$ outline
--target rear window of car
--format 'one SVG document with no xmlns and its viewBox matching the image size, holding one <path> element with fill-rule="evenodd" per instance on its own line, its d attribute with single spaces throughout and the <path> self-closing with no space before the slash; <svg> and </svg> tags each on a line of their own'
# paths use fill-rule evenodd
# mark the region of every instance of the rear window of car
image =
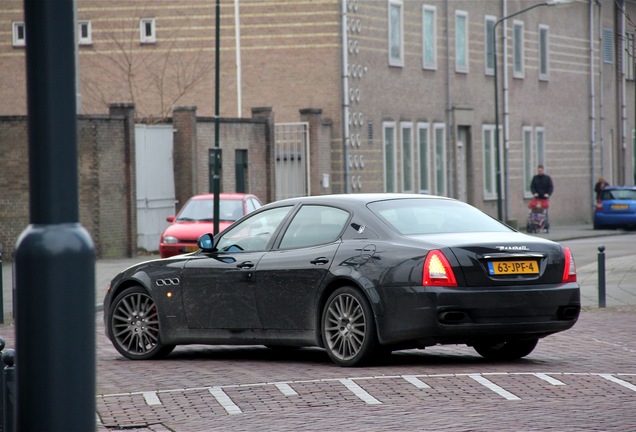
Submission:
<svg viewBox="0 0 636 432">
<path fill-rule="evenodd" d="M 368 204 L 369 209 L 381 219 L 399 233 L 405 235 L 430 234 L 460 232 L 509 232 L 513 230 L 486 214 L 471 206 L 462 202 L 437 199 L 395 199 L 375 202 Z"/>
<path fill-rule="evenodd" d="M 612 190 L 604 190 L 601 195 L 600 200 L 636 200 L 636 190 L 628 189 L 616 189 Z"/>
</svg>

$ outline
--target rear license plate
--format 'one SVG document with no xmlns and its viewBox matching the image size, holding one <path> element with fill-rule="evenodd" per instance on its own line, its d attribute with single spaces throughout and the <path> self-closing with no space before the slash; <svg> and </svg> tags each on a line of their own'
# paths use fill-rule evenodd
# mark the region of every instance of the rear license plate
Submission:
<svg viewBox="0 0 636 432">
<path fill-rule="evenodd" d="M 611 207 L 612 210 L 625 210 L 629 208 L 629 205 L 627 204 L 612 204 Z"/>
<path fill-rule="evenodd" d="M 537 261 L 528 260 L 530 261 L 502 261 L 488 262 L 488 267 L 490 275 L 503 275 L 526 274 L 538 274 L 539 272 Z"/>
<path fill-rule="evenodd" d="M 193 252 L 198 250 L 198 247 L 196 246 L 185 246 L 185 252 L 190 253 L 188 252 Z"/>
</svg>

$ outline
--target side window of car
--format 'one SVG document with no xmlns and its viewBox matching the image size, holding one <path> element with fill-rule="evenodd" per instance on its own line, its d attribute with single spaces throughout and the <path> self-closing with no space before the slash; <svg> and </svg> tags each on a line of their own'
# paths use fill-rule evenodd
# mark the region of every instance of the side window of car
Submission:
<svg viewBox="0 0 636 432">
<path fill-rule="evenodd" d="M 307 205 L 302 207 L 294 217 L 286 231 L 280 246 L 283 249 L 306 247 L 329 243 L 335 241 L 341 234 L 346 223 L 349 218 L 349 213 L 343 210 L 332 207 L 316 205 Z"/>
<path fill-rule="evenodd" d="M 254 251 L 265 250 L 266 247 L 272 236 L 292 207 L 288 206 L 285 207 L 273 208 L 254 215 L 248 218 L 225 233 L 219 240 L 216 246 L 217 250 L 227 252 Z"/>
</svg>

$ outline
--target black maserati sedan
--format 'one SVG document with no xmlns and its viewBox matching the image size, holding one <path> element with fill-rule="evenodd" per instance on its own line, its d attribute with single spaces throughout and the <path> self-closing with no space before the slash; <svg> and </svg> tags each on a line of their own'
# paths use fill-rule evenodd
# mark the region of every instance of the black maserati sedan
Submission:
<svg viewBox="0 0 636 432">
<path fill-rule="evenodd" d="M 541 338 L 573 327 L 580 313 L 580 294 L 574 260 L 569 249 L 549 240 L 522 234 L 466 203 L 444 197 L 401 194 L 346 194 L 295 198 L 272 203 L 240 219 L 217 236 L 205 233 L 198 241 L 199 250 L 190 254 L 140 263 L 125 270 L 112 280 L 104 300 L 104 320 L 107 335 L 120 353 L 131 360 L 166 357 L 178 344 L 260 345 L 275 347 L 322 346 L 337 365 L 354 366 L 395 350 L 421 348 L 442 344 L 467 344 L 488 360 L 515 360 L 531 353 Z"/>
</svg>

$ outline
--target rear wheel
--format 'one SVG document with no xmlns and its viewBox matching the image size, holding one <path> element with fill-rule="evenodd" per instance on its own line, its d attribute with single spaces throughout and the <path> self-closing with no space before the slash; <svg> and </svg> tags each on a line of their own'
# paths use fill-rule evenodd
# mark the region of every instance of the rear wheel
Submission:
<svg viewBox="0 0 636 432">
<path fill-rule="evenodd" d="M 137 360 L 155 359 L 165 357 L 174 349 L 174 345 L 164 345 L 160 343 L 158 310 L 152 298 L 140 285 L 125 290 L 117 296 L 113 302 L 110 312 L 108 323 L 113 345 L 124 357 Z"/>
<path fill-rule="evenodd" d="M 473 347 L 481 356 L 489 360 L 496 360 L 500 361 L 509 360 L 514 360 L 522 358 L 530 354 L 534 349 L 538 343 L 538 339 L 528 339 L 526 340 L 516 340 L 500 342 L 484 343 L 474 344 Z"/>
<path fill-rule="evenodd" d="M 352 366 L 359 365 L 373 353 L 377 346 L 376 328 L 371 308 L 365 296 L 357 290 L 351 287 L 344 287 L 335 291 L 328 299 L 323 310 L 321 329 L 325 348 L 331 359 L 340 366 Z"/>
</svg>

